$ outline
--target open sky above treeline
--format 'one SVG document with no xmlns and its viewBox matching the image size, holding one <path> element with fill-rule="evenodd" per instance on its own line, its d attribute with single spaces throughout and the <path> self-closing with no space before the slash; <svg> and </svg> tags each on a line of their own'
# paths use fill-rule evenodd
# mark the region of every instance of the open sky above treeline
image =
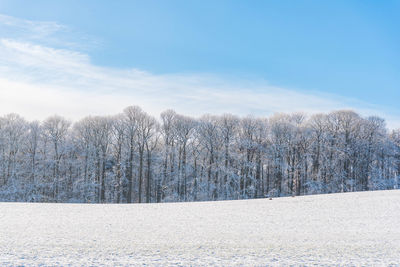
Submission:
<svg viewBox="0 0 400 267">
<path fill-rule="evenodd" d="M 389 128 L 400 128 L 400 111 L 398 103 L 400 96 L 400 1 L 394 1 L 216 1 L 36 1 L 0 0 L 0 114 L 16 112 L 30 119 L 41 119 L 56 113 L 75 120 L 90 114 L 101 115 L 116 113 L 127 105 L 139 105 L 156 116 L 165 109 L 172 108 L 181 113 L 197 116 L 206 113 L 220 114 L 228 112 L 241 115 L 252 114 L 259 116 L 267 116 L 273 113 L 302 111 L 306 113 L 326 112 L 339 109 L 353 109 L 365 116 L 376 115 L 385 118 Z"/>
</svg>

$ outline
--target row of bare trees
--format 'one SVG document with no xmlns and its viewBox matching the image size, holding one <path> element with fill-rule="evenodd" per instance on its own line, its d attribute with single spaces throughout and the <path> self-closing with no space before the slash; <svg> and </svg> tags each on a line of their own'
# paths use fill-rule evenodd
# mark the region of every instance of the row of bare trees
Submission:
<svg viewBox="0 0 400 267">
<path fill-rule="evenodd" d="M 308 117 L 302 114 L 277 114 L 267 118 L 246 117 L 242 118 L 229 114 L 219 116 L 205 115 L 197 119 L 178 114 L 170 109 L 162 113 L 159 121 L 137 107 L 132 105 L 116 116 L 89 116 L 73 124 L 61 116 L 53 116 L 42 122 L 29 122 L 14 113 L 0 117 L 0 200 L 18 201 L 127 203 L 237 199 L 258 198 L 268 196 L 297 195 L 398 188 L 399 184 L 400 166 L 400 130 L 388 132 L 383 119 L 376 117 L 364 118 L 352 111 L 335 111 L 328 114 L 318 114 Z"/>
</svg>

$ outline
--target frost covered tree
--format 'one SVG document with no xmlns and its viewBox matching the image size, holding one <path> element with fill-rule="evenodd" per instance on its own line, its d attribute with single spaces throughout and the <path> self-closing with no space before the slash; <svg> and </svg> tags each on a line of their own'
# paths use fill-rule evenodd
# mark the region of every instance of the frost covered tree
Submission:
<svg viewBox="0 0 400 267">
<path fill-rule="evenodd" d="M 70 122 L 60 116 L 55 115 L 45 120 L 43 124 L 43 129 L 45 138 L 50 142 L 52 147 L 51 152 L 53 155 L 50 164 L 52 172 L 53 186 L 53 199 L 60 201 L 59 197 L 65 192 L 60 191 L 61 183 L 65 182 L 66 177 L 61 174 L 62 170 L 60 168 L 61 162 L 64 158 L 68 144 L 66 139 L 68 132 Z"/>
<path fill-rule="evenodd" d="M 136 106 L 129 106 L 122 113 L 112 116 L 89 116 L 72 124 L 63 117 L 53 116 L 41 122 L 37 121 L 29 122 L 16 114 L 10 114 L 0 117 L 0 200 L 11 201 L 31 201 L 117 203 L 189 201 L 256 198 L 268 196 L 283 196 L 399 188 L 400 166 L 400 130 L 388 131 L 383 119 L 375 116 L 363 117 L 353 111 L 341 110 L 325 114 L 316 114 L 309 117 L 301 113 L 289 114 L 276 114 L 268 118 L 260 118 L 249 116 L 242 118 L 229 114 L 218 116 L 210 115 L 194 118 L 179 114 L 172 110 L 163 111 L 159 121 Z"/>
</svg>

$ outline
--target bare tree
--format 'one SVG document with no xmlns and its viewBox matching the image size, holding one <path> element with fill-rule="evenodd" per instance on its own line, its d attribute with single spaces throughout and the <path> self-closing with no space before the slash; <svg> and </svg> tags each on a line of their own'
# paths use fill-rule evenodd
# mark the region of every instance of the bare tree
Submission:
<svg viewBox="0 0 400 267">
<path fill-rule="evenodd" d="M 399 184 L 400 162 L 400 137 L 399 130 L 388 133 L 384 120 L 378 117 L 362 117 L 353 111 L 341 110 L 325 114 L 316 114 L 309 118 L 302 113 L 286 114 L 276 114 L 267 119 L 250 116 L 242 118 L 227 114 L 220 116 L 205 115 L 199 119 L 188 117 L 169 110 L 162 113 L 160 123 L 138 107 L 132 106 L 115 116 L 89 116 L 71 125 L 69 121 L 59 116 L 53 116 L 42 122 L 28 122 L 14 113 L 0 117 L 0 200 L 76 202 L 113 202 L 117 203 L 214 200 L 263 197 L 267 195 L 279 196 L 397 188 Z"/>
<path fill-rule="evenodd" d="M 127 141 L 129 149 L 129 154 L 127 174 L 128 183 L 127 200 L 128 204 L 133 202 L 133 182 L 134 160 L 134 156 L 136 145 L 135 147 L 137 133 L 138 129 L 138 118 L 142 112 L 141 108 L 135 106 L 131 106 L 124 109 L 125 120 L 126 136 Z"/>
<path fill-rule="evenodd" d="M 62 117 L 57 115 L 48 118 L 44 121 L 43 125 L 43 129 L 45 134 L 53 144 L 54 153 L 53 162 L 54 191 L 53 195 L 54 199 L 58 200 L 59 196 L 60 170 L 60 162 L 63 156 L 63 147 L 66 136 L 71 123 Z"/>
</svg>

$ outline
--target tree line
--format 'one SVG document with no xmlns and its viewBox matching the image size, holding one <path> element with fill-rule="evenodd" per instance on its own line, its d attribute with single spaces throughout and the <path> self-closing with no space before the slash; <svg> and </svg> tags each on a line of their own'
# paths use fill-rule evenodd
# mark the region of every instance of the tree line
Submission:
<svg viewBox="0 0 400 267">
<path fill-rule="evenodd" d="M 210 115 L 194 118 L 178 114 L 172 110 L 162 112 L 159 121 L 135 105 L 124 109 L 122 113 L 112 116 L 89 116 L 73 123 L 60 116 L 52 116 L 43 121 L 27 121 L 17 114 L 10 114 L 0 117 L 0 201 L 108 203 L 127 203 L 243 199 L 295 195 L 373 190 L 398 188 L 400 172 L 400 130 L 388 131 L 383 119 L 374 116 L 362 117 L 353 111 L 343 110 L 309 116 L 300 113 L 288 114 L 276 114 L 268 118 L 260 118 L 251 116 L 243 117 L 227 114 L 218 116 Z"/>
</svg>

